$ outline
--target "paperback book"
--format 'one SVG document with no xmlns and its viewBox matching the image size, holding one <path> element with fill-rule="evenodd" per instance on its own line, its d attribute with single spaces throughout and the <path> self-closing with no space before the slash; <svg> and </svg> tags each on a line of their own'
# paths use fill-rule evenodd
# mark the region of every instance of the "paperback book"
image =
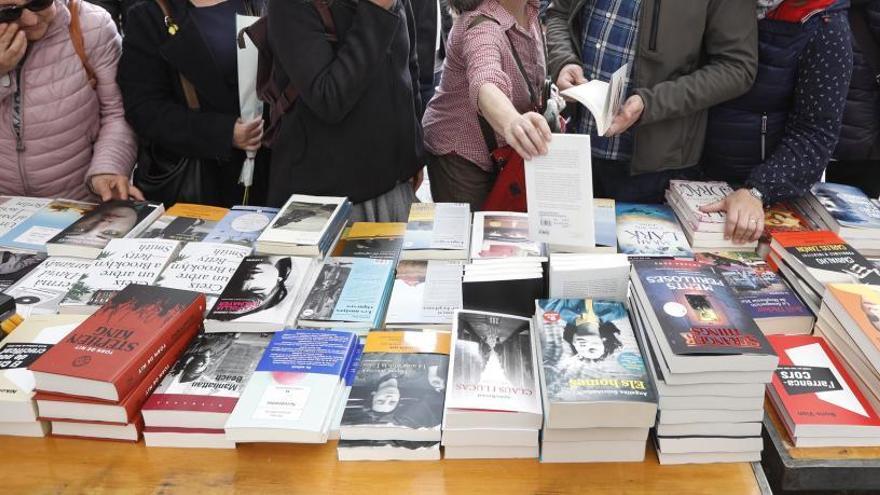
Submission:
<svg viewBox="0 0 880 495">
<path fill-rule="evenodd" d="M 333 257 L 359 257 L 379 259 L 388 259 L 396 261 L 400 256 L 406 224 L 402 223 L 382 222 L 356 222 L 344 231 L 333 252 Z"/>
<path fill-rule="evenodd" d="M 533 257 L 542 258 L 546 256 L 546 246 L 542 243 L 535 242 L 529 239 L 529 225 L 528 214 L 513 212 L 476 212 L 474 215 L 471 248 L 471 259 L 488 258 Z"/>
<path fill-rule="evenodd" d="M 880 210 L 863 191 L 855 187 L 847 185 L 822 182 L 818 182 L 810 189 L 817 203 L 822 206 L 818 210 L 830 228 L 843 237 L 850 235 L 857 237 L 875 237 L 880 235 Z"/>
<path fill-rule="evenodd" d="M 471 220 L 470 204 L 465 203 L 415 203 L 411 206 L 400 259 L 467 259 L 470 238 Z"/>
<path fill-rule="evenodd" d="M 52 202 L 52 199 L 9 196 L 0 196 L 0 235 L 4 235 L 38 211 Z"/>
<path fill-rule="evenodd" d="M 50 256 L 72 256 L 95 259 L 110 241 L 115 239 L 136 237 L 163 214 L 164 208 L 162 204 L 124 200 L 113 200 L 104 203 L 88 212 L 47 242 L 47 251 Z"/>
<path fill-rule="evenodd" d="M 691 230 L 699 232 L 710 232 L 719 233 L 723 232 L 727 216 L 722 212 L 705 213 L 700 210 L 701 206 L 717 202 L 722 200 L 734 191 L 726 182 L 714 181 L 697 181 L 671 180 L 667 196 L 673 208 L 678 214 L 683 223 L 687 223 Z"/>
<path fill-rule="evenodd" d="M 299 315 L 298 324 L 302 326 L 317 327 L 377 328 L 381 326 L 390 294 L 395 263 L 391 260 L 362 258 L 330 258 L 322 267 L 311 289 L 306 297 Z"/>
<path fill-rule="evenodd" d="M 23 252 L 7 251 L 0 251 L 0 291 L 4 291 L 24 278 L 46 260 L 46 254 L 35 254 Z"/>
<path fill-rule="evenodd" d="M 138 237 L 145 238 L 159 238 L 189 242 L 196 242 L 203 241 L 221 219 L 230 211 L 225 208 L 204 205 L 177 203 L 169 209 Z"/>
<path fill-rule="evenodd" d="M 24 318 L 39 314 L 57 314 L 60 303 L 73 284 L 77 282 L 91 266 L 94 261 L 78 258 L 56 257 L 49 257 L 30 271 L 27 275 L 11 287 L 5 290 L 6 294 L 15 299 L 17 313 Z"/>
<path fill-rule="evenodd" d="M 206 242 L 236 244 L 242 246 L 253 247 L 258 237 L 280 210 L 276 208 L 245 206 L 232 206 L 232 208 L 213 228 L 202 241 Z"/>
<path fill-rule="evenodd" d="M 294 194 L 258 238 L 256 246 L 258 252 L 268 254 L 307 256 L 322 256 L 326 254 L 344 226 L 350 214 L 351 204 L 345 197 L 329 197 L 298 195 Z"/>
<path fill-rule="evenodd" d="M 435 327 L 451 329 L 454 312 L 462 307 L 462 265 L 460 261 L 446 261 L 442 260 L 428 261 L 405 260 L 398 263 L 397 269 L 385 322 L 387 327 Z"/>
<path fill-rule="evenodd" d="M 816 231 L 812 232 L 787 232 L 773 233 L 771 247 L 772 253 L 784 261 L 820 296 L 824 293 L 826 283 L 846 283 L 853 282 L 880 285 L 880 271 L 873 264 L 834 233 L 827 231 Z"/>
<path fill-rule="evenodd" d="M 664 258 L 691 258 L 693 254 L 686 238 L 671 209 L 664 205 L 635 204 L 617 202 L 616 207 L 618 248 L 620 252 L 636 258 L 651 258 L 655 257 Z"/>
<path fill-rule="evenodd" d="M 208 299 L 208 307 L 211 308 L 228 283 L 244 258 L 253 250 L 249 247 L 230 244 L 223 244 L 203 242 L 190 242 L 183 246 L 179 252 L 174 256 L 156 280 L 156 285 L 203 293 Z"/>
<path fill-rule="evenodd" d="M 4 234 L 0 239 L 0 246 L 14 249 L 46 253 L 46 243 L 74 222 L 78 220 L 85 214 L 95 208 L 96 204 L 70 200 L 56 199 L 39 210 Z"/>
</svg>

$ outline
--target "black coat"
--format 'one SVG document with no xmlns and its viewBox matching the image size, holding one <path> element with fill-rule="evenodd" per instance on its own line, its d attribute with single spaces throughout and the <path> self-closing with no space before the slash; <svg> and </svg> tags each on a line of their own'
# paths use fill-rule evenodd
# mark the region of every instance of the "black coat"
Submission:
<svg viewBox="0 0 880 495">
<path fill-rule="evenodd" d="M 282 119 L 273 151 L 270 173 L 269 206 L 281 206 L 292 193 L 347 196 L 355 203 L 379 196 L 414 176 L 422 166 L 422 134 L 419 119 L 420 101 L 414 23 L 408 0 L 399 0 L 390 12 L 366 0 L 335 0 L 330 8 L 339 38 L 335 45 L 328 40 L 316 9 L 309 0 L 268 0 L 269 41 L 285 72 L 301 93 L 296 105 Z"/>
<path fill-rule="evenodd" d="M 880 160 L 880 85 L 877 80 L 878 75 L 865 58 L 866 54 L 854 35 L 853 37 L 853 71 L 839 140 L 834 157 L 840 160 L 863 160 L 867 159 Z M 854 15 L 861 15 L 866 21 L 874 41 L 875 53 L 880 52 L 880 0 L 855 0 L 852 6 Z M 874 66 L 880 66 L 880 60 L 874 60 Z"/>
<path fill-rule="evenodd" d="M 192 6 L 187 0 L 169 0 L 172 15 L 179 28 L 176 36 L 169 35 L 160 8 L 154 0 L 143 0 L 130 7 L 125 21 L 122 53 L 117 78 L 123 97 L 126 119 L 138 135 L 143 147 L 151 142 L 156 152 L 168 157 L 185 157 L 201 159 L 217 169 L 215 199 L 210 203 L 225 206 L 241 203 L 243 190 L 237 183 L 245 153 L 233 147 L 233 127 L 240 114 L 237 81 L 224 79 L 197 25 L 187 13 Z M 262 151 L 258 154 L 254 183 L 249 204 L 265 203 L 265 179 L 269 159 L 268 154 Z M 179 76 L 181 72 L 196 88 L 200 106 L 200 111 L 190 110 L 187 106 Z"/>
</svg>

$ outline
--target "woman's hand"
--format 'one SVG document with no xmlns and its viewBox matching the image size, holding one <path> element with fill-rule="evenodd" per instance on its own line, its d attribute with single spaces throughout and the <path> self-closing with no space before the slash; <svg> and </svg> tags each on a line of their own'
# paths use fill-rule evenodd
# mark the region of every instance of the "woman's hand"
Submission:
<svg viewBox="0 0 880 495">
<path fill-rule="evenodd" d="M 27 41 L 25 32 L 19 29 L 17 24 L 13 23 L 2 23 L 0 26 L 0 74 L 7 74 L 15 68 L 25 54 L 27 47 Z"/>
<path fill-rule="evenodd" d="M 528 112 L 511 119 L 504 127 L 503 134 L 506 142 L 525 160 L 529 160 L 538 155 L 545 155 L 548 151 L 548 144 L 553 136 L 545 118 L 540 114 L 533 112 Z"/>
<path fill-rule="evenodd" d="M 762 202 L 758 199 L 747 189 L 741 188 L 730 194 L 720 201 L 702 206 L 699 210 L 705 213 L 726 212 L 726 221 L 724 233 L 725 240 L 732 239 L 735 244 L 742 244 L 758 240 L 764 231 L 764 212 Z"/>
<path fill-rule="evenodd" d="M 263 120 L 260 118 L 249 121 L 244 121 L 240 118 L 236 120 L 233 135 L 233 143 L 234 147 L 245 151 L 256 151 L 260 149 L 262 143 L 263 131 Z"/>
<path fill-rule="evenodd" d="M 98 174 L 89 178 L 89 184 L 93 193 L 100 197 L 104 202 L 116 199 L 126 200 L 130 198 L 133 199 L 143 201 L 145 196 L 134 186 L 130 184 L 128 177 L 122 175 L 108 174 Z"/>
</svg>

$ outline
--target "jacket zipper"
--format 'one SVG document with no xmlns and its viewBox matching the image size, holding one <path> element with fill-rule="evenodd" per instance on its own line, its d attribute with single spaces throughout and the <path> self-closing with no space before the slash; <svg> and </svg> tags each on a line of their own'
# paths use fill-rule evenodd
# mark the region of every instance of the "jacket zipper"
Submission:
<svg viewBox="0 0 880 495">
<path fill-rule="evenodd" d="M 768 118 L 766 113 L 762 114 L 761 133 L 761 158 L 762 162 L 766 159 L 766 142 L 767 128 Z"/>
<path fill-rule="evenodd" d="M 23 76 L 23 63 L 15 70 L 16 84 L 16 89 L 13 98 L 13 131 L 15 135 L 16 141 L 17 163 L 25 195 L 29 195 L 29 187 L 25 173 L 23 155 L 25 148 L 23 136 L 24 129 L 23 104 L 23 86 L 22 82 Z"/>
<path fill-rule="evenodd" d="M 662 0 L 654 0 L 653 6 L 652 21 L 650 33 L 649 44 L 649 50 L 656 51 L 657 47 L 657 40 L 659 28 L 659 22 L 661 7 Z"/>
</svg>

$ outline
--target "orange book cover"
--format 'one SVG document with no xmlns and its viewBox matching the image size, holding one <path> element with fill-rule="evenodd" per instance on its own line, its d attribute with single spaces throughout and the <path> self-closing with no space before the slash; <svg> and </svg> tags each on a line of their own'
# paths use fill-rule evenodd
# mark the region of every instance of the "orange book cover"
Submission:
<svg viewBox="0 0 880 495">
<path fill-rule="evenodd" d="M 856 324 L 859 329 L 871 342 L 876 349 L 880 350 L 880 287 L 862 284 L 830 284 L 827 288 Z"/>
<path fill-rule="evenodd" d="M 170 216 L 202 219 L 208 221 L 218 222 L 230 211 L 226 208 L 186 203 L 177 203 L 164 212 L 166 216 Z"/>
<path fill-rule="evenodd" d="M 364 349 L 365 353 L 377 352 L 398 353 L 431 353 L 448 355 L 450 351 L 451 332 L 439 330 L 416 330 L 410 331 L 404 330 L 402 331 L 373 331 L 368 334 Z"/>
<path fill-rule="evenodd" d="M 773 232 L 771 237 L 775 240 L 784 248 L 797 248 L 830 245 L 843 245 L 847 244 L 836 234 L 830 231 L 804 231 L 802 232 Z"/>
</svg>

